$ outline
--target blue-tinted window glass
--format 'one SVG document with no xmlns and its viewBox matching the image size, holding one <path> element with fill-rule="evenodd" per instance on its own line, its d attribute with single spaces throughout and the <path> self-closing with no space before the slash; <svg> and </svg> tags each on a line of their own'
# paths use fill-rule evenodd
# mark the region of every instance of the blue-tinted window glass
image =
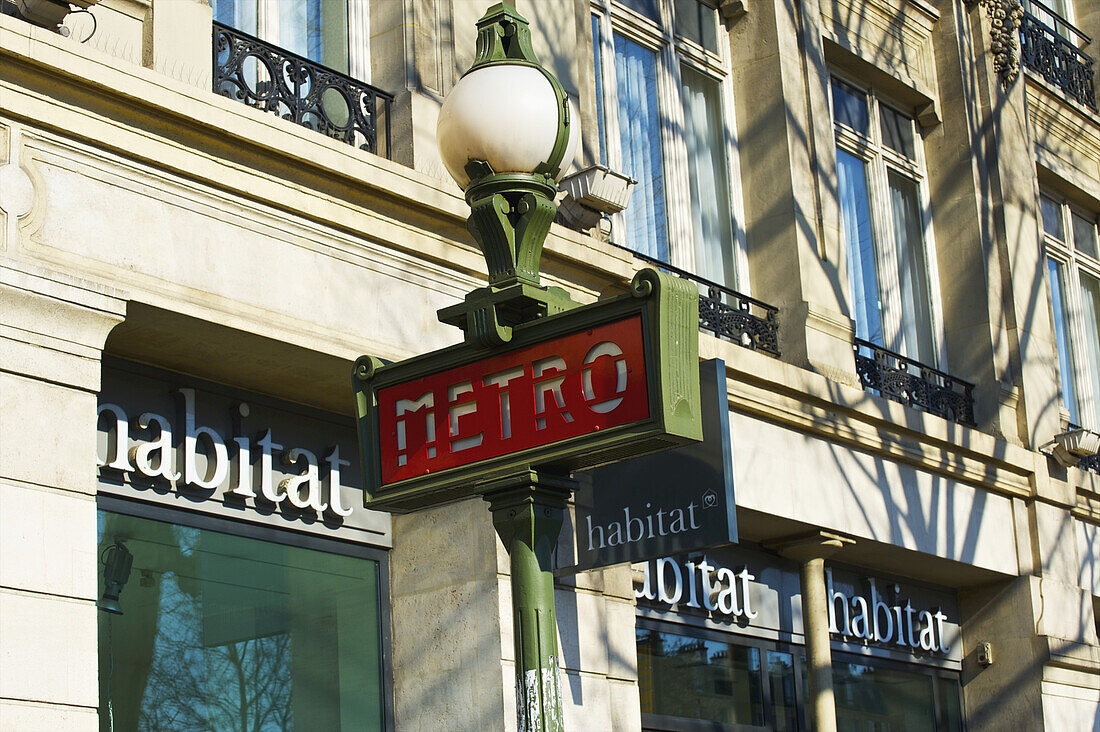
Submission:
<svg viewBox="0 0 1100 732">
<path fill-rule="evenodd" d="M 865 164 L 862 160 L 838 148 L 838 191 L 841 207 L 843 233 L 846 246 L 851 295 L 857 337 L 885 347 L 883 334 L 878 281 Z"/>
<path fill-rule="evenodd" d="M 835 122 L 846 126 L 864 135 L 868 135 L 869 129 L 869 119 L 867 95 L 863 92 L 843 82 L 834 79 L 832 85 L 832 97 L 833 113 Z"/>
<path fill-rule="evenodd" d="M 1048 276 L 1059 366 L 1063 404 L 1070 415 L 1070 421 L 1079 425 L 1080 421 L 1074 384 L 1073 355 L 1070 349 L 1068 315 L 1065 296 L 1066 294 L 1063 268 L 1055 259 L 1047 258 Z"/>
<path fill-rule="evenodd" d="M 626 226 L 620 243 L 638 252 L 664 261 L 668 261 L 668 241 L 664 177 L 661 138 L 661 118 L 658 106 L 657 83 L 657 59 L 655 53 L 616 33 L 614 40 L 618 111 L 618 121 L 624 173 L 637 181 L 629 207 L 622 213 Z"/>
<path fill-rule="evenodd" d="M 375 730 L 384 728 L 379 570 L 375 561 L 100 511 L 99 516 L 99 557 L 110 556 L 110 547 L 120 541 L 132 557 L 132 568 L 116 599 L 122 615 L 99 609 L 100 720 L 113 720 L 114 730 L 159 731 L 255 730 L 261 732 L 300 730 Z M 105 588 L 103 560 L 98 571 L 101 597 Z"/>
<path fill-rule="evenodd" d="M 304 57 L 342 73 L 347 73 L 349 68 L 347 0 L 212 0 L 214 19 L 223 24 L 256 36 L 281 48 Z M 265 11 L 264 28 L 259 27 L 260 7 Z M 260 81 L 266 81 L 266 71 L 258 70 Z"/>
</svg>

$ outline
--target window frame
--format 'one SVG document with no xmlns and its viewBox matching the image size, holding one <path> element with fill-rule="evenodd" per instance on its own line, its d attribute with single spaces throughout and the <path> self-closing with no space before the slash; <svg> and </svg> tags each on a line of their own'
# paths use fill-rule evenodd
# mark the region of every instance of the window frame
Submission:
<svg viewBox="0 0 1100 732">
<path fill-rule="evenodd" d="M 1068 325 L 1066 335 L 1069 353 L 1064 355 L 1072 368 L 1069 380 L 1074 392 L 1073 399 L 1077 406 L 1075 416 L 1067 406 L 1062 388 L 1064 376 L 1059 372 L 1060 411 L 1062 424 L 1100 430 L 1100 394 L 1093 393 L 1088 377 L 1100 381 L 1100 363 L 1090 363 L 1083 347 L 1087 342 L 1087 334 L 1085 330 L 1081 289 L 1081 272 L 1100 282 L 1100 260 L 1078 250 L 1073 220 L 1075 216 L 1092 223 L 1093 242 L 1100 248 L 1100 217 L 1049 190 L 1039 189 L 1037 222 L 1039 226 L 1044 275 L 1046 282 L 1052 328 L 1060 328 L 1055 315 L 1052 290 L 1046 263 L 1048 259 L 1057 263 L 1064 274 L 1062 292 L 1064 313 Z M 1044 199 L 1057 205 L 1064 240 L 1060 240 L 1046 229 L 1041 209 Z M 1057 330 L 1053 332 L 1056 360 L 1060 368 L 1057 340 Z"/>
<path fill-rule="evenodd" d="M 890 203 L 889 175 L 893 172 L 915 184 L 918 192 L 922 252 L 928 288 L 928 316 L 931 333 L 933 362 L 922 364 L 943 371 L 949 370 L 942 323 L 943 319 L 927 169 L 922 140 L 922 129 L 911 111 L 886 99 L 871 85 L 859 81 L 835 69 L 829 69 L 828 100 L 835 147 L 861 160 L 866 166 L 869 211 L 878 290 L 877 297 L 883 333 L 883 347 L 916 361 L 917 354 L 907 353 L 902 326 L 904 309 L 899 278 L 899 257 Z M 835 119 L 834 108 L 834 85 L 836 81 L 865 95 L 869 130 L 865 135 Z M 882 107 L 911 120 L 913 132 L 913 159 L 888 147 L 883 138 L 881 118 Z M 848 245 L 842 229 L 840 233 L 846 260 L 848 298 L 853 308 L 856 300 L 851 273 L 851 262 L 847 260 Z M 838 196 L 837 205 L 839 211 L 841 204 Z"/>
<path fill-rule="evenodd" d="M 723 173 L 727 185 L 733 282 L 719 283 L 750 296 L 742 188 L 739 172 L 740 162 L 728 44 L 722 23 L 711 3 L 700 0 L 700 4 L 715 13 L 718 51 L 712 51 L 677 33 L 674 25 L 672 0 L 658 0 L 659 21 L 654 20 L 614 0 L 593 0 L 590 4 L 590 27 L 594 24 L 600 33 L 592 38 L 593 45 L 599 44 L 599 66 L 594 68 L 593 93 L 602 88 L 602 127 L 596 131 L 606 147 L 600 149 L 600 156 L 611 169 L 623 171 L 615 79 L 614 39 L 619 35 L 655 53 L 657 77 L 657 106 L 660 113 L 660 145 L 664 182 L 665 221 L 669 264 L 689 272 L 700 272 L 692 233 L 689 154 L 686 139 L 675 131 L 685 129 L 682 64 L 716 84 L 719 100 L 718 112 L 722 118 L 721 149 L 724 159 Z M 612 215 L 612 238 L 625 229 L 625 215 L 620 213 Z"/>
</svg>

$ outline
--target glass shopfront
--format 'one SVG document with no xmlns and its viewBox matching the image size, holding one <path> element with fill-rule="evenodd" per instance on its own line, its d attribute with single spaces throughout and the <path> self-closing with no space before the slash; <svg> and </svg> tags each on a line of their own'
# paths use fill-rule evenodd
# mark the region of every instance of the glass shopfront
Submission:
<svg viewBox="0 0 1100 732">
<path fill-rule="evenodd" d="M 389 689 L 387 563 L 389 517 L 363 509 L 359 474 L 352 462 L 341 457 L 353 452 L 354 431 L 337 416 L 122 362 L 104 370 L 104 390 L 100 397 L 98 527 L 99 728 L 105 731 L 195 731 L 382 730 L 394 727 Z"/>
<path fill-rule="evenodd" d="M 381 729 L 384 723 L 380 562 L 366 551 L 346 552 L 347 547 L 311 539 L 312 548 L 101 510 L 99 514 L 99 551 L 106 560 L 124 550 L 133 559 L 130 575 L 121 588 L 107 588 L 104 571 L 100 573 L 100 596 L 116 595 L 118 612 L 99 611 L 101 727 L 108 730 L 348 730 Z"/>
<path fill-rule="evenodd" d="M 639 686 L 644 730 L 772 730 L 782 732 L 810 729 L 797 568 L 761 552 L 718 550 L 705 556 L 677 557 L 647 563 L 644 582 L 635 585 L 638 608 L 636 631 Z M 860 572 L 834 567 L 828 572 L 833 638 L 833 680 L 839 732 L 962 732 L 959 690 L 960 648 L 954 607 L 948 592 L 879 577 L 862 577 Z"/>
</svg>

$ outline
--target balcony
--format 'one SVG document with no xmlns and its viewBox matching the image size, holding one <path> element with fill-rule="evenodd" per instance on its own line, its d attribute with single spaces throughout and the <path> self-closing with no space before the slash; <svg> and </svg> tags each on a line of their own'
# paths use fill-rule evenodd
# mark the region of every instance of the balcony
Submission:
<svg viewBox="0 0 1100 732">
<path fill-rule="evenodd" d="M 956 378 L 867 341 L 856 338 L 853 342 L 857 372 L 864 390 L 934 415 L 969 426 L 975 426 L 973 407 L 973 384 Z"/>
<path fill-rule="evenodd" d="M 381 90 L 225 25 L 213 22 L 213 88 L 214 92 L 268 112 L 369 152 L 390 157 L 390 112 L 393 96 Z"/>
<path fill-rule="evenodd" d="M 1093 74 L 1093 59 L 1079 50 L 1090 43 L 1090 39 L 1051 9 L 1037 0 L 1024 0 L 1025 11 L 1020 26 L 1022 64 L 1085 106 L 1096 109 L 1096 101 Z"/>
<path fill-rule="evenodd" d="M 613 245 L 628 251 L 635 257 L 655 267 L 695 283 L 700 288 L 699 315 L 699 329 L 746 348 L 763 351 L 775 356 L 780 356 L 778 341 L 778 308 L 653 258 L 618 245 Z"/>
</svg>

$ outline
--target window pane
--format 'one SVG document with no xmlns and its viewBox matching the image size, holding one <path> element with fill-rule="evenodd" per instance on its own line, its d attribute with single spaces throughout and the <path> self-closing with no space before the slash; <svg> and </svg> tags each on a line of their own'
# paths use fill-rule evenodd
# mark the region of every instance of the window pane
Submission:
<svg viewBox="0 0 1100 732">
<path fill-rule="evenodd" d="M 658 0 L 617 0 L 620 4 L 636 11 L 654 20 L 659 22 Z"/>
<path fill-rule="evenodd" d="M 867 97 L 865 93 L 841 81 L 834 79 L 832 85 L 832 97 L 834 121 L 850 128 L 864 135 L 868 135 L 869 121 L 867 102 Z"/>
<path fill-rule="evenodd" d="M 1076 391 L 1074 385 L 1073 357 L 1069 337 L 1070 331 L 1065 286 L 1064 267 L 1055 260 L 1048 258 L 1047 263 L 1049 284 L 1059 366 L 1063 405 L 1070 414 L 1070 421 L 1079 424 L 1080 420 L 1077 408 Z"/>
<path fill-rule="evenodd" d="M 1073 212 L 1072 216 L 1074 239 L 1074 245 L 1077 251 L 1094 258 L 1100 258 L 1098 254 L 1096 230 L 1095 224 L 1091 221 Z"/>
<path fill-rule="evenodd" d="M 718 51 L 717 30 L 715 18 L 715 11 L 696 0 L 675 0 L 674 6 L 675 18 L 675 27 L 677 34 L 685 37 L 714 52 Z"/>
<path fill-rule="evenodd" d="M 797 714 L 797 702 L 792 654 L 778 651 L 767 651 L 768 676 L 774 728 L 775 732 L 794 732 L 798 731 Z"/>
<path fill-rule="evenodd" d="M 862 160 L 838 148 L 838 191 L 841 207 L 843 232 L 847 253 L 853 317 L 855 321 L 856 337 L 884 346 L 875 255 L 865 165 Z"/>
<path fill-rule="evenodd" d="M 212 0 L 213 12 L 214 19 L 220 23 L 253 35 L 259 35 L 257 21 L 257 0 Z"/>
<path fill-rule="evenodd" d="M 720 90 L 717 83 L 691 68 L 682 67 L 685 140 L 687 146 L 692 223 L 697 274 L 735 289 L 736 284 L 732 222 L 727 174 L 724 127 L 721 113 Z"/>
<path fill-rule="evenodd" d="M 113 716 L 115 730 L 277 730 L 310 729 L 341 730 L 381 729 L 383 723 L 378 565 L 372 561 L 100 511 L 99 516 L 99 555 L 120 540 L 132 555 L 133 568 L 118 597 L 121 615 L 98 611 L 99 631 L 101 720 Z M 100 593 L 105 586 L 100 564 Z"/>
<path fill-rule="evenodd" d="M 930 311 L 930 294 L 917 183 L 890 169 L 888 173 L 889 192 L 898 268 L 898 282 L 901 305 L 901 331 L 896 342 L 890 348 L 928 365 L 936 365 L 936 356 Z"/>
<path fill-rule="evenodd" d="M 599 20 L 598 16 L 592 16 L 592 29 L 595 77 L 595 94 L 599 148 L 599 163 L 607 166 L 606 126 L 604 104 L 604 92 L 602 58 L 602 44 L 603 38 L 601 33 Z"/>
<path fill-rule="evenodd" d="M 706 720 L 732 724 L 764 725 L 764 713 L 759 649 L 746 647 L 651 630 L 636 629 L 641 712 L 645 713 Z"/>
<path fill-rule="evenodd" d="M 1053 237 L 1061 241 L 1066 241 L 1064 231 L 1062 216 L 1062 209 L 1060 204 L 1049 198 L 1043 196 L 1041 199 L 1041 212 L 1043 225 L 1043 229 L 1046 235 Z"/>
<path fill-rule="evenodd" d="M 668 261 L 668 248 L 660 120 L 657 98 L 657 61 L 655 53 L 620 35 L 614 35 L 619 130 L 622 154 L 623 173 L 637 181 L 628 207 L 624 212 L 625 228 L 623 244 L 636 251 L 664 261 Z"/>
<path fill-rule="evenodd" d="M 929 675 L 889 670 L 860 664 L 834 662 L 833 667 L 838 732 L 862 732 L 869 730 L 888 732 L 936 732 L 935 718 L 932 679 Z"/>
<path fill-rule="evenodd" d="M 883 105 L 880 105 L 880 118 L 884 145 L 890 149 L 910 159 L 915 159 L 914 134 L 913 120 Z"/>
<path fill-rule="evenodd" d="M 940 700 L 940 709 L 942 710 L 943 732 L 963 732 L 963 727 L 958 680 L 941 677 L 935 680 Z"/>
<path fill-rule="evenodd" d="M 1092 408 L 1091 421 L 1087 426 L 1093 429 L 1100 428 L 1100 280 L 1081 271 L 1080 276 L 1081 283 L 1082 327 L 1084 338 L 1082 349 L 1085 363 L 1081 367 L 1086 370 L 1085 376 L 1089 383 L 1087 393 L 1092 395 Z"/>
</svg>

